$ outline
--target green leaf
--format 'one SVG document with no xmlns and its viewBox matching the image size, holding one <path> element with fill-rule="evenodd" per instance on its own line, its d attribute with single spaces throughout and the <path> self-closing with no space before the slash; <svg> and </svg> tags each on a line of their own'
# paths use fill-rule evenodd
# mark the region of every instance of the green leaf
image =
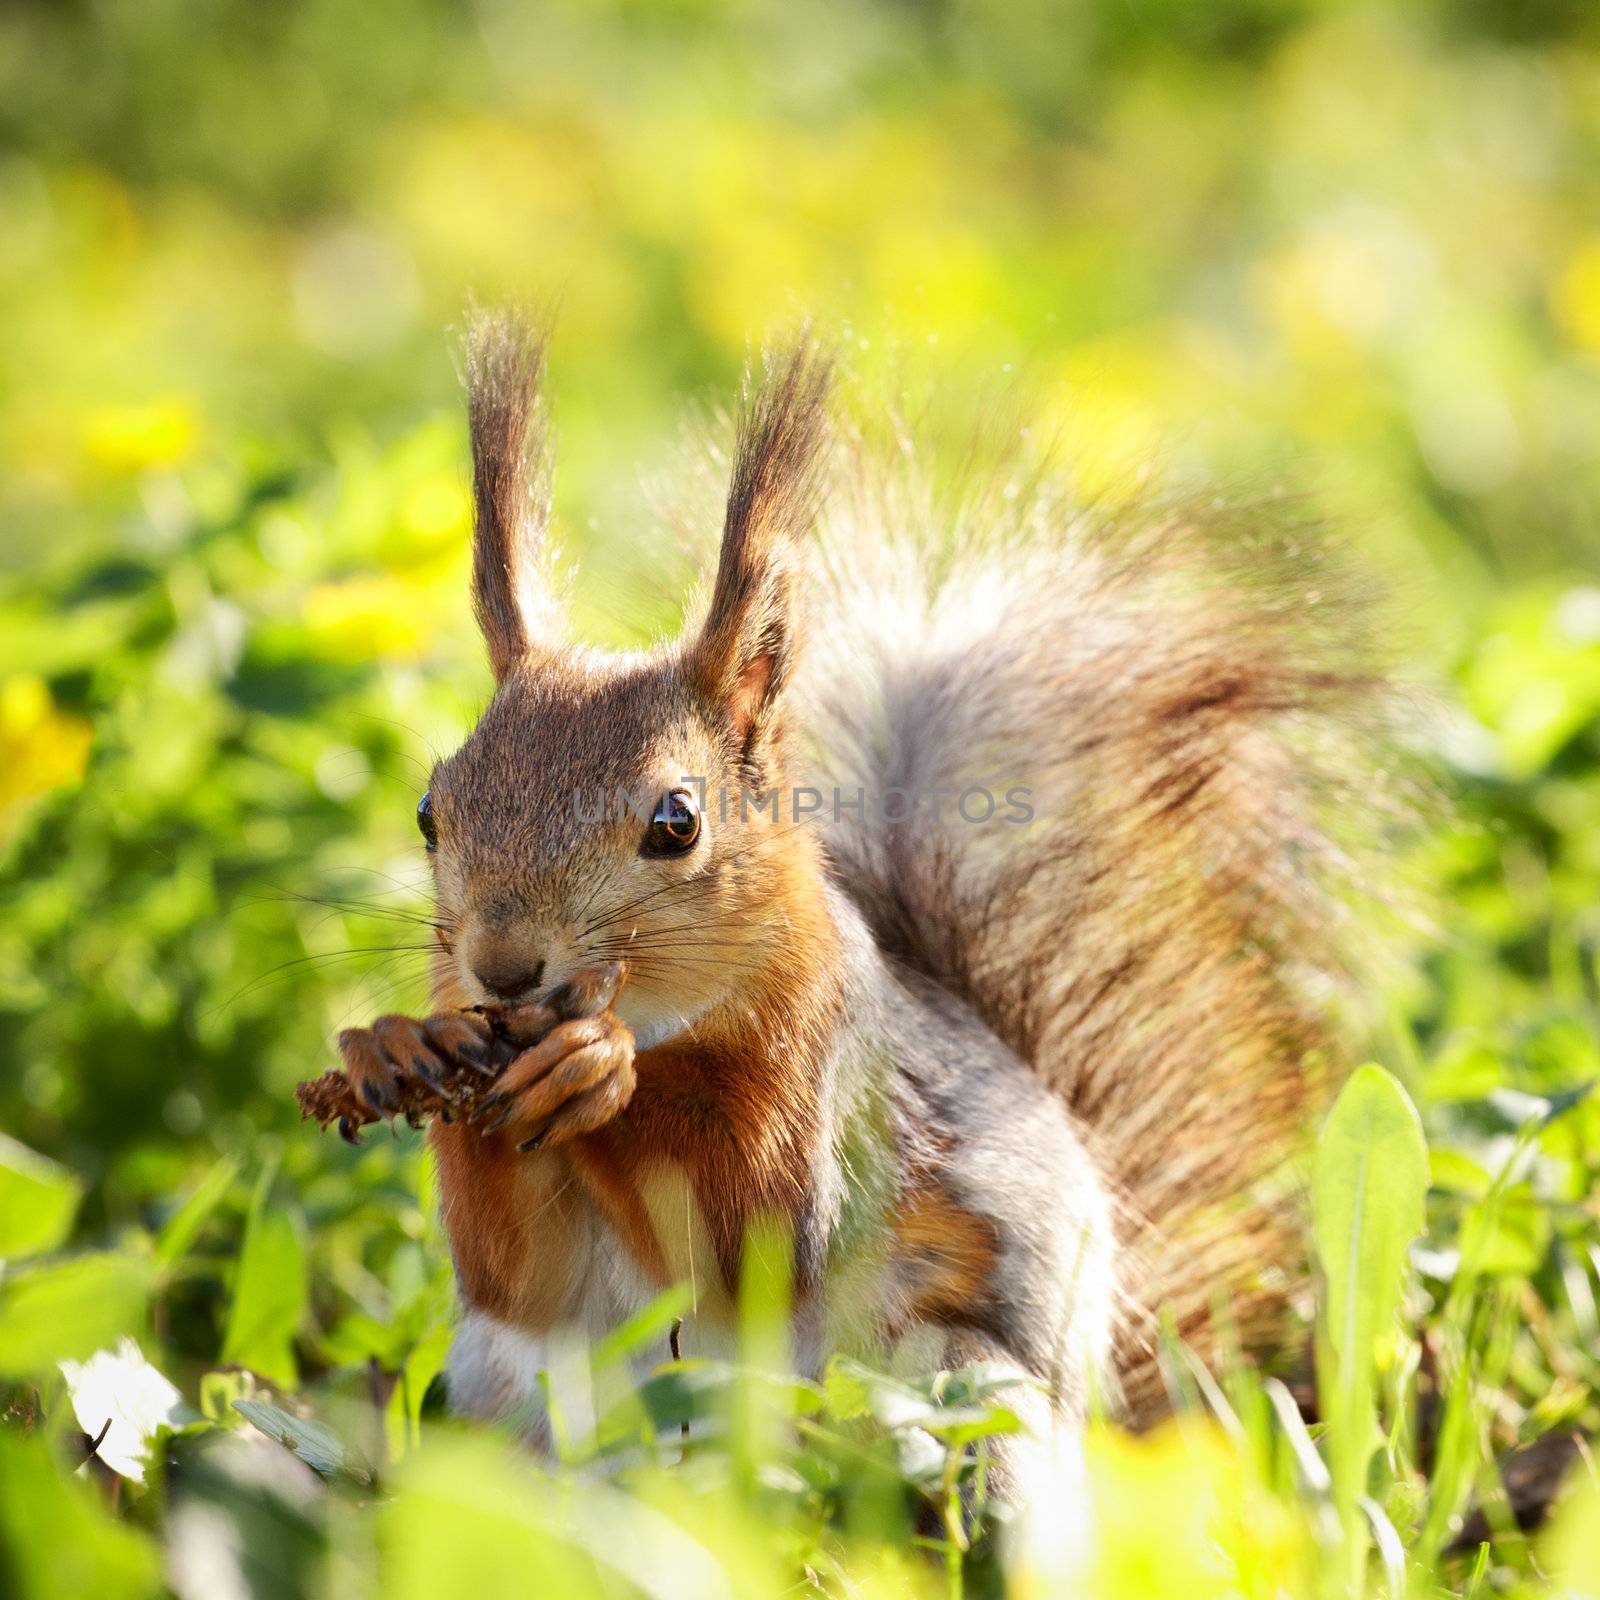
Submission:
<svg viewBox="0 0 1600 1600">
<path fill-rule="evenodd" d="M 233 1408 L 269 1437 L 289 1450 L 324 1478 L 347 1476 L 363 1482 L 371 1481 L 370 1468 L 345 1446 L 333 1431 L 317 1421 L 298 1417 L 265 1400 L 241 1400 L 233 1401 Z"/>
<path fill-rule="evenodd" d="M 408 1354 L 387 1405 L 385 1421 L 386 1437 L 391 1457 L 398 1460 L 416 1448 L 420 1441 L 422 1408 L 430 1383 L 445 1366 L 452 1339 L 452 1331 L 448 1325 L 441 1325 L 424 1336 Z"/>
<path fill-rule="evenodd" d="M 698 1519 L 666 1516 L 643 1502 L 596 1481 L 575 1496 L 540 1476 L 525 1460 L 487 1437 L 444 1437 L 431 1441 L 399 1474 L 398 1492 L 378 1513 L 379 1589 L 387 1600 L 437 1600 L 441 1596 L 546 1596 L 635 1595 L 653 1600 L 723 1600 L 783 1592 L 764 1583 L 734 1582 L 720 1557 L 724 1546 L 738 1550 L 740 1529 L 719 1529 L 727 1514 L 721 1505 Z M 716 1547 L 693 1536 L 697 1525 L 717 1539 Z M 749 1575 L 764 1572 L 764 1564 L 749 1560 Z"/>
<path fill-rule="evenodd" d="M 1422 1229 L 1429 1174 L 1426 1144 L 1416 1110 L 1397 1081 L 1379 1066 L 1366 1065 L 1353 1074 L 1338 1097 L 1318 1143 L 1312 1181 L 1314 1239 L 1324 1281 L 1323 1315 L 1319 1324 L 1318 1377 L 1323 1416 L 1329 1427 L 1332 1487 L 1344 1535 L 1342 1550 L 1347 1585 L 1358 1589 L 1371 1532 L 1358 1506 L 1367 1484 L 1367 1467 L 1378 1441 L 1375 1372 L 1377 1337 L 1392 1330 L 1402 1294 L 1408 1246 Z"/>
<path fill-rule="evenodd" d="M 255 1379 L 247 1372 L 230 1370 L 206 1372 L 200 1379 L 198 1391 L 201 1413 L 214 1424 L 226 1426 L 234 1421 L 232 1414 L 236 1401 L 253 1397 L 256 1387 Z"/>
<path fill-rule="evenodd" d="M 387 1371 L 396 1369 L 404 1359 L 407 1342 L 406 1330 L 391 1320 L 355 1310 L 343 1316 L 328 1333 L 319 1352 L 325 1359 L 340 1365 L 357 1365 L 374 1359 Z"/>
<path fill-rule="evenodd" d="M 597 1371 L 603 1371 L 646 1350 L 655 1355 L 658 1362 L 671 1360 L 670 1338 L 673 1324 L 686 1315 L 691 1308 L 693 1296 L 690 1284 L 678 1284 L 669 1289 L 596 1342 L 590 1360 Z"/>
<path fill-rule="evenodd" d="M 1441 1148 L 1429 1151 L 1430 1180 L 1433 1187 L 1447 1192 L 1474 1198 L 1480 1197 L 1488 1192 L 1491 1184 L 1490 1176 L 1481 1165 L 1460 1151 Z"/>
<path fill-rule="evenodd" d="M 66 1242 L 84 1189 L 81 1180 L 65 1168 L 0 1133 L 0 1261 L 50 1252 Z"/>
<path fill-rule="evenodd" d="M 31 1268 L 7 1278 L 0 1288 L 0 1374 L 29 1375 L 46 1372 L 62 1359 L 77 1359 L 114 1344 L 121 1335 L 142 1333 L 150 1281 L 149 1263 L 127 1254 L 86 1254 L 51 1265 Z"/>
<path fill-rule="evenodd" d="M 1335 1351 L 1351 1362 L 1371 1362 L 1375 1337 L 1389 1328 L 1400 1303 L 1407 1247 L 1422 1230 L 1428 1175 L 1427 1149 L 1418 1114 L 1400 1084 L 1381 1067 L 1369 1064 L 1355 1071 L 1341 1092 L 1324 1128 L 1316 1152 L 1312 1188 L 1315 1245 L 1325 1282 L 1328 1337 Z"/>
<path fill-rule="evenodd" d="M 948 1446 L 959 1448 L 980 1438 L 1019 1433 L 1023 1426 L 1019 1415 L 1009 1407 L 994 1404 L 985 1406 L 942 1407 L 920 1425 L 929 1433 L 945 1441 Z"/>
<path fill-rule="evenodd" d="M 1600 1600 L 1600 1486 L 1590 1475 L 1575 1471 L 1573 1487 L 1540 1542 L 1541 1564 L 1553 1586 L 1549 1592 L 1571 1597 L 1575 1600 Z"/>
<path fill-rule="evenodd" d="M 871 1409 L 871 1390 L 866 1375 L 856 1362 L 836 1355 L 828 1364 L 824 1378 L 824 1390 L 827 1414 L 834 1420 L 842 1422 L 868 1416 Z"/>
<path fill-rule="evenodd" d="M 143 1535 L 112 1517 L 89 1482 L 68 1476 L 53 1456 L 44 1438 L 0 1427 L 0 1591 L 11 1600 L 75 1600 L 92 1595 L 98 1600 L 131 1600 L 160 1593 L 157 1551 Z"/>
<path fill-rule="evenodd" d="M 222 1352 L 223 1362 L 244 1366 L 284 1387 L 292 1387 L 298 1377 L 293 1345 L 308 1304 L 307 1263 L 298 1212 L 267 1203 L 273 1174 L 270 1167 L 259 1180 L 251 1205 L 234 1282 Z"/>
<path fill-rule="evenodd" d="M 1461 1255 L 1474 1272 L 1492 1276 L 1527 1277 L 1539 1270 L 1549 1248 L 1553 1229 L 1551 1210 L 1525 1183 L 1494 1192 L 1470 1208 L 1462 1222 Z"/>
<path fill-rule="evenodd" d="M 190 1248 L 205 1222 L 225 1196 L 240 1168 L 237 1158 L 230 1156 L 221 1159 L 212 1166 L 189 1197 L 163 1227 L 156 1243 L 155 1256 L 158 1267 L 165 1269 L 176 1263 Z"/>
</svg>

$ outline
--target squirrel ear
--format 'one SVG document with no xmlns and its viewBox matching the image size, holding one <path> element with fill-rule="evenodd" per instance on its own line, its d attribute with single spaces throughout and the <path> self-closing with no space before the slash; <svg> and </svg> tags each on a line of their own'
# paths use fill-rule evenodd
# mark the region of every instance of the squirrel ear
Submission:
<svg viewBox="0 0 1600 1600">
<path fill-rule="evenodd" d="M 463 355 L 473 473 L 473 602 L 496 680 L 501 681 L 540 639 L 552 633 L 555 616 L 546 539 L 550 502 L 550 472 L 546 449 L 546 417 L 541 393 L 547 337 L 545 330 L 514 311 L 473 311 L 469 318 Z"/>
<path fill-rule="evenodd" d="M 726 717 L 745 762 L 759 773 L 775 718 L 773 713 L 794 666 L 800 582 L 798 543 L 816 512 L 825 429 L 829 365 L 804 337 L 790 353 L 766 361 L 759 382 L 747 372 L 741 402 L 719 563 L 707 617 L 686 659 L 687 676 L 700 693 Z"/>
</svg>

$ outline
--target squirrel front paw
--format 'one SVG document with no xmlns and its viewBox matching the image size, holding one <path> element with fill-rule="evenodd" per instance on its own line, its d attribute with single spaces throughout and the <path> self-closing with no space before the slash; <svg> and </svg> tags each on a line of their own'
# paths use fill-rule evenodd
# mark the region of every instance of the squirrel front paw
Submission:
<svg viewBox="0 0 1600 1600">
<path fill-rule="evenodd" d="M 474 1120 L 486 1120 L 484 1134 L 505 1130 L 517 1137 L 520 1152 L 546 1148 L 604 1125 L 625 1109 L 635 1091 L 635 1041 L 630 1029 L 608 1013 L 559 1023 L 536 1045 L 520 1053 L 505 1070 L 495 1090 L 473 1111 Z"/>
<path fill-rule="evenodd" d="M 487 1132 L 515 1122 L 525 1150 L 598 1127 L 626 1107 L 634 1089 L 633 1035 L 608 1012 L 627 975 L 622 963 L 609 963 L 579 971 L 535 1003 L 513 1008 L 477 1008 L 441 1012 L 422 1020 L 397 1014 L 381 1017 L 369 1027 L 344 1030 L 338 1041 L 344 1068 L 298 1084 L 296 1094 L 303 1115 L 326 1127 L 335 1122 L 346 1141 L 359 1145 L 361 1126 L 400 1115 L 415 1128 L 431 1116 L 447 1122 L 493 1117 Z"/>
<path fill-rule="evenodd" d="M 344 1073 L 355 1093 L 379 1118 L 399 1113 L 415 1126 L 420 1102 L 431 1106 L 441 1100 L 448 1106 L 462 1101 L 452 1082 L 459 1079 L 461 1065 L 487 1079 L 495 1074 L 491 1060 L 495 1041 L 489 1020 L 469 1012 L 451 1011 L 421 1020 L 397 1014 L 380 1017 L 370 1027 L 347 1029 L 338 1038 Z"/>
</svg>

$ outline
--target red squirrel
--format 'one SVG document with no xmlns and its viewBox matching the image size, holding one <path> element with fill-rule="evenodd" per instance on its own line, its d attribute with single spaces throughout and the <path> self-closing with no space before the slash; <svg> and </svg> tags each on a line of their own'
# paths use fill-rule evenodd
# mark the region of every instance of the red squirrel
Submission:
<svg viewBox="0 0 1600 1600">
<path fill-rule="evenodd" d="M 1270 1344 L 1305 1273 L 1292 1204 L 1267 1188 L 1339 1069 L 1330 1000 L 1340 977 L 1341 878 L 1351 867 L 1327 817 L 1371 779 L 1357 747 L 1376 681 L 1310 544 L 1214 529 L 1190 507 L 1097 515 L 1077 509 L 1047 475 L 999 471 L 943 499 L 907 442 L 880 453 L 832 422 L 828 364 L 803 344 L 749 379 L 738 418 L 717 568 L 702 619 L 673 644 L 611 654 L 564 640 L 548 551 L 542 333 L 512 314 L 477 316 L 465 360 L 475 507 L 472 599 L 498 687 L 476 729 L 434 772 L 417 815 L 437 885 L 433 1019 L 386 1018 L 342 1038 L 347 1073 L 377 1113 L 409 1082 L 485 1056 L 484 1006 L 547 1019 L 496 1082 L 487 1115 L 436 1120 L 429 1131 L 462 1306 L 448 1383 L 459 1411 L 495 1417 L 529 1406 L 555 1329 L 600 1335 L 678 1280 L 696 1287 L 684 1347 L 710 1349 L 726 1329 L 748 1227 L 774 1215 L 793 1233 L 797 1350 L 813 1368 L 840 1347 L 931 1370 L 989 1360 L 1026 1376 L 1035 1433 L 1079 1422 L 1093 1400 L 1139 1422 L 1160 1410 L 1159 1317 L 1206 1356 L 1220 1304 L 1247 1349 Z M 549 995 L 619 963 L 626 976 L 608 1004 L 550 1023 Z M 995 1487 L 1019 1495 L 1020 1466 L 1001 1464 Z"/>
</svg>

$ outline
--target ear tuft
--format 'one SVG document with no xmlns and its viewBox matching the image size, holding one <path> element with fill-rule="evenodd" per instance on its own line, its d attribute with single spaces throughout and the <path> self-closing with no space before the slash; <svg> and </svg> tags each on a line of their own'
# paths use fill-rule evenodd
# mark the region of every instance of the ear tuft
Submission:
<svg viewBox="0 0 1600 1600">
<path fill-rule="evenodd" d="M 732 733 L 752 768 L 759 768 L 779 698 L 791 675 L 798 646 L 799 542 L 814 520 L 820 496 L 831 364 L 805 337 L 790 352 L 766 361 L 759 381 L 747 373 L 739 417 L 719 563 L 707 617 L 687 660 L 691 681 L 728 719 Z"/>
<path fill-rule="evenodd" d="M 471 311 L 463 346 L 473 473 L 473 605 L 498 682 L 550 631 L 554 619 L 546 541 L 550 502 L 546 417 L 541 393 L 548 333 L 544 326 L 513 310 Z"/>
</svg>

